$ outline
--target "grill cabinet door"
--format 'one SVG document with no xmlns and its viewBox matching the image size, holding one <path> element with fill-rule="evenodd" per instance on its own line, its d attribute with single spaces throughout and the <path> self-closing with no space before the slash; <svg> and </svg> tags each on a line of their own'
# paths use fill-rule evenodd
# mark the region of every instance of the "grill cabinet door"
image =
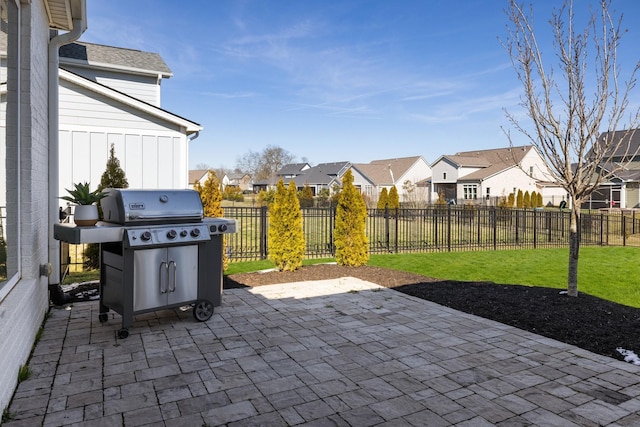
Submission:
<svg viewBox="0 0 640 427">
<path fill-rule="evenodd" d="M 197 300 L 198 282 L 198 245 L 190 245 L 185 246 L 169 247 L 167 260 L 168 266 L 168 303 L 171 305 Z"/>
<path fill-rule="evenodd" d="M 167 248 L 157 248 L 155 249 L 134 250 L 134 260 L 133 307 L 134 311 L 139 311 L 161 307 L 167 304 L 168 280 Z"/>
<path fill-rule="evenodd" d="M 133 308 L 135 312 L 195 301 L 198 294 L 198 245 L 193 245 L 175 247 L 135 250 L 134 258 Z"/>
</svg>

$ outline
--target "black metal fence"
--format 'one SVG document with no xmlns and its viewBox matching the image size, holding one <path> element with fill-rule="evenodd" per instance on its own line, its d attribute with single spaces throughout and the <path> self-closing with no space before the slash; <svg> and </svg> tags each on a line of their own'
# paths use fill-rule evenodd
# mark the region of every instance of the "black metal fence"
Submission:
<svg viewBox="0 0 640 427">
<path fill-rule="evenodd" d="M 441 207 L 436 206 L 422 209 L 402 209 L 387 211 L 372 209 L 368 211 L 366 231 L 370 246 L 370 253 L 397 253 L 443 251 L 495 250 L 501 249 L 567 247 L 569 242 L 570 211 L 550 209 L 503 209 L 487 206 L 483 207 L 457 206 L 448 205 Z M 581 245 L 629 245 L 640 246 L 640 215 L 631 210 L 611 212 L 582 212 L 580 231 Z M 252 208 L 230 207 L 225 209 L 225 217 L 237 219 L 239 232 L 226 237 L 227 251 L 231 260 L 249 260 L 266 259 L 268 255 L 267 247 L 268 213 L 266 208 Z M 334 257 L 333 230 L 335 219 L 335 209 L 329 208 L 302 208 L 307 258 Z"/>
<path fill-rule="evenodd" d="M 435 206 L 423 209 L 369 210 L 366 225 L 366 232 L 372 254 L 421 252 L 551 248 L 568 247 L 569 237 L 570 211 L 566 210 L 548 209 L 504 209 L 488 206 L 463 206 L 447 205 L 441 207 Z M 225 235 L 226 250 L 231 262 L 268 259 L 268 237 L 269 215 L 267 207 L 225 207 L 223 216 L 237 220 L 238 233 Z M 581 246 L 640 246 L 640 214 L 634 210 L 618 210 L 614 211 L 584 211 L 581 216 L 580 232 Z M 307 258 L 332 258 L 335 254 L 333 232 L 335 221 L 335 208 L 302 208 Z M 64 262 L 71 267 L 71 271 L 82 270 L 82 247 L 71 247 Z"/>
</svg>

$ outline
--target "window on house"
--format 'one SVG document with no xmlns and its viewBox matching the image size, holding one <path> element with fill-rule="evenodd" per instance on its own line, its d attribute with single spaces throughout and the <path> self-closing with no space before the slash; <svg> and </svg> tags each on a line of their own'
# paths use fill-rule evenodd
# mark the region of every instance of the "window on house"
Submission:
<svg viewBox="0 0 640 427">
<path fill-rule="evenodd" d="M 486 199 L 489 199 L 490 197 L 490 189 L 488 186 L 486 189 Z"/>
<path fill-rule="evenodd" d="M 534 168 L 535 167 L 531 166 L 529 168 L 529 176 L 532 177 L 533 177 Z"/>
<path fill-rule="evenodd" d="M 473 184 L 464 184 L 463 187 L 463 195 L 465 200 L 477 200 L 477 185 Z"/>
<path fill-rule="evenodd" d="M 0 302 L 19 278 L 20 238 L 18 218 L 20 202 L 19 169 L 20 159 L 19 142 L 20 138 L 19 115 L 19 92 L 16 84 L 19 80 L 19 75 L 21 68 L 19 60 L 19 22 L 20 2 L 14 1 L 1 1 L 0 6 L 0 16 L 2 20 L 0 28 L 7 40 L 7 55 L 0 57 L 0 83 L 3 87 L 0 100 L 0 166 L 0 213 Z"/>
<path fill-rule="evenodd" d="M 445 171 L 443 174 L 443 180 L 446 180 L 447 179 L 447 175 Z"/>
</svg>

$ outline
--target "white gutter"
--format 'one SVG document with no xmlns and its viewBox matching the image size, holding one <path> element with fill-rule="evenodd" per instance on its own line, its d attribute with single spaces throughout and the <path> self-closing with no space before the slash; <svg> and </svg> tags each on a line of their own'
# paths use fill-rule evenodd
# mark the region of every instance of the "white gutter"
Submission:
<svg viewBox="0 0 640 427">
<path fill-rule="evenodd" d="M 78 40 L 87 27 L 84 19 L 73 19 L 73 29 L 69 32 L 56 36 L 50 40 L 48 51 L 48 100 L 49 148 L 48 153 L 49 161 L 48 168 L 49 188 L 48 192 L 49 200 L 49 218 L 48 231 L 49 261 L 51 268 L 51 274 L 49 274 L 49 288 L 58 287 L 60 280 L 60 243 L 53 236 L 53 225 L 59 222 L 59 133 L 59 78 L 58 74 L 59 64 L 59 50 L 60 46 L 71 43 Z"/>
<path fill-rule="evenodd" d="M 187 184 L 185 188 L 190 188 L 188 187 L 192 184 L 189 179 L 189 159 L 190 143 L 199 137 L 199 135 L 200 131 L 195 131 L 197 132 L 187 135 L 186 140 L 186 147 L 185 168 L 187 176 Z"/>
</svg>

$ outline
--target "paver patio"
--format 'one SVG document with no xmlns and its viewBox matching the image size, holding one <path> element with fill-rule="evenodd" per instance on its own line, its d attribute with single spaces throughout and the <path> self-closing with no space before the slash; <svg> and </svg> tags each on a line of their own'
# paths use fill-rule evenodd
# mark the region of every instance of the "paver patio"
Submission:
<svg viewBox="0 0 640 427">
<path fill-rule="evenodd" d="M 301 425 L 374 426 L 526 426 L 640 426 L 640 368 L 502 324 L 453 310 L 354 278 L 225 290 L 222 304 L 207 323 L 195 322 L 190 310 L 163 310 L 138 316 L 127 340 L 117 339 L 120 317 L 113 313 L 104 325 L 98 321 L 98 302 L 78 303 L 66 308 L 53 308 L 30 361 L 31 377 L 19 385 L 7 413 L 12 418 L 3 426 L 66 425 L 89 426 L 205 426 Z"/>
</svg>

